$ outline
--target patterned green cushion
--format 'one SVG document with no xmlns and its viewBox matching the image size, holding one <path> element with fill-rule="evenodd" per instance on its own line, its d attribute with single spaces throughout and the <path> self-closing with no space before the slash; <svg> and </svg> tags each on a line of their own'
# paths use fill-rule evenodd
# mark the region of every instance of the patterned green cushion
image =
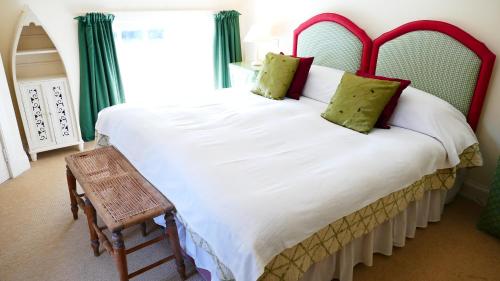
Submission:
<svg viewBox="0 0 500 281">
<path fill-rule="evenodd" d="M 432 94 L 448 102 L 467 116 L 481 64 L 481 60 L 475 53 L 453 38 L 445 34 L 433 31 L 415 31 L 403 35 L 384 44 L 380 47 L 375 74 L 388 77 L 395 77 L 412 81 L 412 86 Z"/>
<path fill-rule="evenodd" d="M 277 99 L 279 100 L 284 98 L 292 81 L 300 60 L 301 59 L 273 53 L 268 53 L 263 64 L 262 68 L 257 77 L 256 84 L 252 90 L 253 93 L 272 99 Z"/>
<path fill-rule="evenodd" d="M 490 189 L 487 205 L 483 211 L 479 219 L 478 228 L 500 239 L 500 157 L 497 164 L 496 176 L 493 183 Z"/>
<path fill-rule="evenodd" d="M 320 22 L 311 26 L 299 34 L 297 41 L 297 56 L 304 57 L 314 57 L 314 64 L 343 70 L 354 73 L 359 69 L 361 63 L 362 43 L 356 36 L 347 29 L 339 24 L 332 22 Z"/>
<path fill-rule="evenodd" d="M 346 72 L 342 78 L 337 90 L 325 112 L 321 116 L 329 121 L 362 133 L 367 133 L 372 129 L 381 113 L 388 102 L 398 89 L 400 85 L 400 82 L 366 78 L 357 76 L 351 73 Z"/>
</svg>

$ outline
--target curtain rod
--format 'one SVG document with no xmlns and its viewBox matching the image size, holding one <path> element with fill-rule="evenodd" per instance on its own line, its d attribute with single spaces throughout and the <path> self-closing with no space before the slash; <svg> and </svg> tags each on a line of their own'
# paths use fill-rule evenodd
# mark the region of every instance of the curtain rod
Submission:
<svg viewBox="0 0 500 281">
<path fill-rule="evenodd" d="M 83 16 L 87 14 L 88 13 L 98 13 L 111 14 L 116 15 L 114 14 L 137 13 L 152 13 L 171 12 L 209 12 L 213 14 L 214 15 L 218 14 L 219 12 L 228 11 L 235 11 L 239 13 L 237 10 L 227 10 L 221 9 L 223 10 L 203 9 L 172 9 L 166 10 L 161 9 L 157 10 L 125 10 L 109 11 L 97 10 L 91 11 L 81 12 L 79 16 Z"/>
</svg>

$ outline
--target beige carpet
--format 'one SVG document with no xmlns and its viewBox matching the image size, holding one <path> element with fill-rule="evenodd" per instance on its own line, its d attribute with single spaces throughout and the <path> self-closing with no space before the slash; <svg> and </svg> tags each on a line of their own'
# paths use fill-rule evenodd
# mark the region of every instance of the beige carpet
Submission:
<svg viewBox="0 0 500 281">
<path fill-rule="evenodd" d="M 61 280 L 118 280 L 113 261 L 106 252 L 99 257 L 94 257 L 89 246 L 85 217 L 81 211 L 79 221 L 73 221 L 70 210 L 65 178 L 64 156 L 77 151 L 74 149 L 65 149 L 52 152 L 39 154 L 39 161 L 32 163 L 32 169 L 17 178 L 0 185 L 0 281 Z M 442 222 L 430 225 L 426 230 L 418 230 L 416 239 L 407 240 L 406 248 L 396 249 L 391 257 L 376 255 L 373 267 L 356 266 L 354 279 L 358 281 L 365 280 L 431 281 L 436 280 L 500 280 L 500 241 L 478 231 L 475 227 L 480 208 L 472 202 L 460 198 L 446 208 Z M 154 245 L 129 256 L 129 267 L 131 271 L 164 256 L 168 245 L 164 243 Z M 172 261 L 132 280 L 179 280 Z M 143 240 L 137 227 L 125 233 L 127 245 L 132 245 Z M 201 280 L 200 276 L 195 274 L 189 280 Z M 159 234 L 155 232 L 148 237 Z"/>
</svg>

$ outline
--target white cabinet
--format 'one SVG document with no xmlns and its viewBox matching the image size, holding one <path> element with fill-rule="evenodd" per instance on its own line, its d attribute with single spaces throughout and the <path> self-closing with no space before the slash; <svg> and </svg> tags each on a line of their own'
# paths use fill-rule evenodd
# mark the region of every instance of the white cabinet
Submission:
<svg viewBox="0 0 500 281">
<path fill-rule="evenodd" d="M 24 114 L 25 126 L 29 148 L 29 153 L 33 161 L 36 161 L 36 153 L 66 146 L 82 144 L 77 130 L 76 117 L 73 108 L 67 80 L 65 77 L 59 78 L 23 80 L 18 80 L 19 92 L 22 99 L 22 114 Z"/>
<path fill-rule="evenodd" d="M 39 20 L 29 8 L 25 7 L 19 22 L 12 50 L 12 70 L 17 99 L 25 131 L 30 157 L 35 162 L 37 158 L 37 153 L 68 146 L 77 145 L 83 151 L 83 144 L 75 112 L 65 66 L 56 46 Z"/>
<path fill-rule="evenodd" d="M 230 75 L 231 87 L 252 86 L 255 82 L 258 74 L 262 66 L 255 66 L 250 63 L 246 62 L 235 62 L 229 64 L 229 71 Z"/>
</svg>

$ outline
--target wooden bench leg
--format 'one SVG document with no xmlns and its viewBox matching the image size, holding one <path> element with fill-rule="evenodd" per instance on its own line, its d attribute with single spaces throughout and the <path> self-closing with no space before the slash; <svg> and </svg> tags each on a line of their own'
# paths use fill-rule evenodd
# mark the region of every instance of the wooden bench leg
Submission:
<svg viewBox="0 0 500 281">
<path fill-rule="evenodd" d="M 121 235 L 121 231 L 117 231 L 112 233 L 113 254 L 116 264 L 118 272 L 120 277 L 120 281 L 128 281 L 128 271 L 126 255 L 125 251 L 125 247 L 122 234 Z"/>
<path fill-rule="evenodd" d="M 71 211 L 73 215 L 73 219 L 76 220 L 78 219 L 78 210 L 77 199 L 75 198 L 76 188 L 76 180 L 73 174 L 69 168 L 70 167 L 66 166 L 66 171 L 68 188 L 69 192 L 71 207 Z"/>
<path fill-rule="evenodd" d="M 146 237 L 148 233 L 147 232 L 147 226 L 146 222 L 144 222 L 140 224 L 142 236 L 145 237 Z"/>
<path fill-rule="evenodd" d="M 170 243 L 175 259 L 177 270 L 182 280 L 186 280 L 185 263 L 184 265 L 183 255 L 182 257 L 177 229 L 173 213 L 169 212 L 165 214 L 166 228 L 166 234 L 168 235 Z"/>
<path fill-rule="evenodd" d="M 88 226 L 89 230 L 91 246 L 93 250 L 94 256 L 99 256 L 99 239 L 96 231 L 94 227 L 93 228 L 93 224 L 97 224 L 97 220 L 96 211 L 89 199 L 85 198 L 85 213 L 87 217 Z"/>
</svg>

